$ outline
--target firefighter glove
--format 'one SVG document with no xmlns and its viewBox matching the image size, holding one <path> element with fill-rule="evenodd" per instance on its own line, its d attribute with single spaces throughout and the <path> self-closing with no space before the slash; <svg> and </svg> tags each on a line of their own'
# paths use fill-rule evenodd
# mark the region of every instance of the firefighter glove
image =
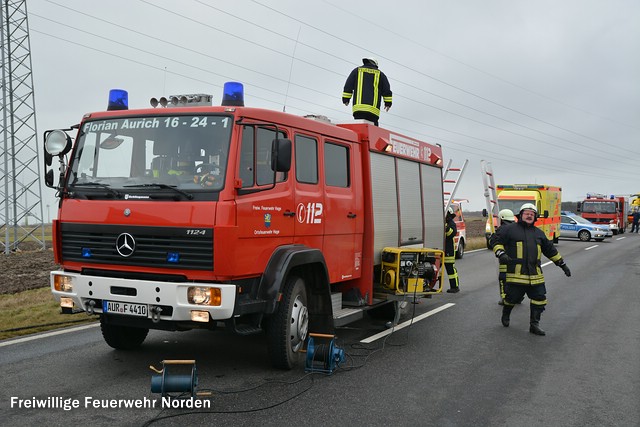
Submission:
<svg viewBox="0 0 640 427">
<path fill-rule="evenodd" d="M 501 250 L 496 251 L 496 257 L 498 257 L 501 264 L 508 264 L 511 260 L 511 259 L 505 251 L 500 249 Z"/>
<path fill-rule="evenodd" d="M 568 266 L 564 262 L 558 266 L 564 271 L 564 273 L 567 277 L 571 277 L 571 272 Z"/>
</svg>

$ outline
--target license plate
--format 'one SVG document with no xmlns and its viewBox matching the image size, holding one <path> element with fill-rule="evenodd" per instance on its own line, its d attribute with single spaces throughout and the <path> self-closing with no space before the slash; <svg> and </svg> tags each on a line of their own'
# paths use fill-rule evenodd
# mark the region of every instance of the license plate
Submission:
<svg viewBox="0 0 640 427">
<path fill-rule="evenodd" d="M 114 313 L 135 316 L 147 317 L 148 308 L 146 304 L 134 304 L 130 303 L 109 301 L 103 300 L 103 313 Z"/>
</svg>

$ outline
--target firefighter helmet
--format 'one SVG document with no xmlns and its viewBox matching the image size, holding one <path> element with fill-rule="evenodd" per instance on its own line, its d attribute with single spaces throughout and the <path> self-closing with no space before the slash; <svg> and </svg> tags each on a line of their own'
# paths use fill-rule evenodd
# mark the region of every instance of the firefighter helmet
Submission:
<svg viewBox="0 0 640 427">
<path fill-rule="evenodd" d="M 519 214 L 520 214 L 525 210 L 533 210 L 536 215 L 539 214 L 535 205 L 531 203 L 525 203 L 520 207 Z"/>
<path fill-rule="evenodd" d="M 378 60 L 376 58 L 370 57 L 366 57 L 362 59 L 364 65 L 368 65 L 371 64 L 376 66 L 377 68 L 378 64 Z"/>
<path fill-rule="evenodd" d="M 508 222 L 513 222 L 515 221 L 515 217 L 513 213 L 510 209 L 502 209 L 498 214 L 499 219 L 503 222 L 507 221 Z"/>
</svg>

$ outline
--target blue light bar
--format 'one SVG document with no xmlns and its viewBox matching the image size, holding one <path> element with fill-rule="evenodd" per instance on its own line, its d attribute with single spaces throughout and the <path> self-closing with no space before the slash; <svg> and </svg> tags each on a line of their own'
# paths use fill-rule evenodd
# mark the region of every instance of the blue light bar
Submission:
<svg viewBox="0 0 640 427">
<path fill-rule="evenodd" d="M 81 256 L 84 258 L 92 258 L 92 252 L 90 248 L 83 248 L 85 247 L 81 248 Z"/>
<path fill-rule="evenodd" d="M 177 252 L 168 252 L 166 258 L 167 262 L 172 263 L 178 263 L 180 259 L 180 254 Z"/>
<path fill-rule="evenodd" d="M 109 95 L 109 100 L 107 109 L 108 111 L 115 110 L 128 110 L 128 95 L 127 91 L 119 89 L 111 89 Z"/>
<path fill-rule="evenodd" d="M 222 102 L 222 106 L 244 106 L 244 92 L 242 83 L 236 82 L 226 82 L 224 85 Z"/>
</svg>

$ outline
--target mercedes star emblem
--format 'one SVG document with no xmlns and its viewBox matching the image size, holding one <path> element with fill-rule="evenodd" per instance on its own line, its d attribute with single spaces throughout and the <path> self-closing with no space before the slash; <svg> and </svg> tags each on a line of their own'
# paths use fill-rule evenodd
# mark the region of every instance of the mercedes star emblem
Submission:
<svg viewBox="0 0 640 427">
<path fill-rule="evenodd" d="M 133 236 L 128 233 L 122 233 L 117 237 L 116 242 L 116 249 L 119 254 L 123 257 L 129 257 L 134 253 L 136 244 Z"/>
</svg>

